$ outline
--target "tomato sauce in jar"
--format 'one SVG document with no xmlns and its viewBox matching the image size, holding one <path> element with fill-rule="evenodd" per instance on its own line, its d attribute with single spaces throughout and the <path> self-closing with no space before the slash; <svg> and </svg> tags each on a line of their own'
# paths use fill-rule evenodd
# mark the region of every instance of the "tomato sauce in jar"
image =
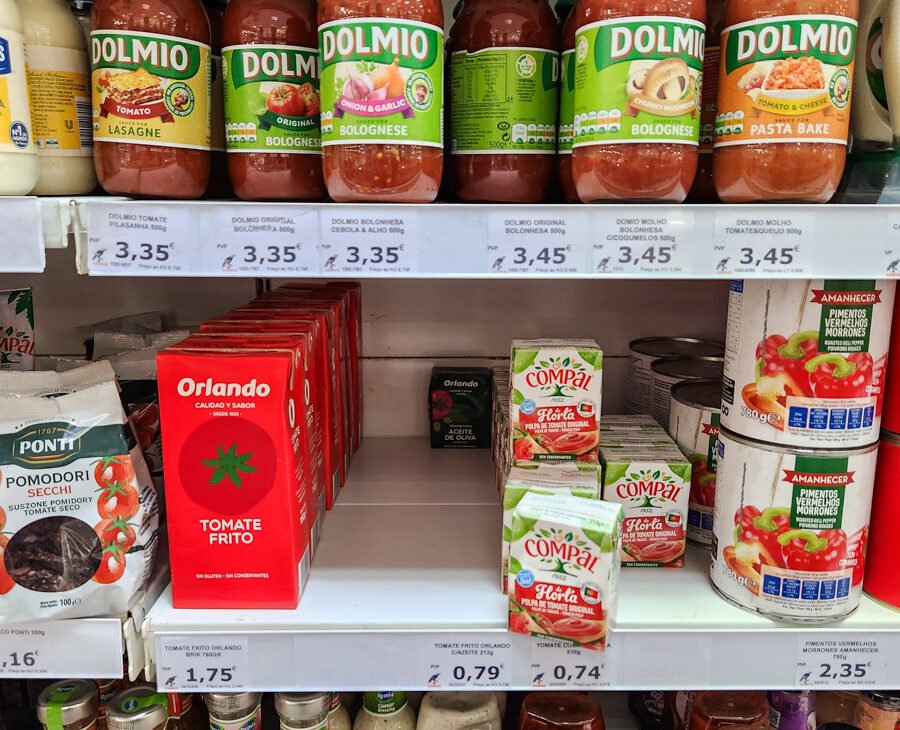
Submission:
<svg viewBox="0 0 900 730">
<path fill-rule="evenodd" d="M 572 170 L 572 154 L 575 95 L 575 38 L 577 15 L 574 11 L 575 0 L 560 0 L 555 7 L 561 23 L 560 93 L 558 139 L 558 171 L 562 193 L 566 202 L 579 202 Z"/>
<path fill-rule="evenodd" d="M 245 200 L 319 200 L 325 196 L 321 151 L 317 24 L 315 3 L 311 0 L 231 0 L 225 14 L 223 41 L 226 68 L 225 99 L 226 135 L 229 174 L 237 196 Z"/>
<path fill-rule="evenodd" d="M 443 171 L 443 113 L 444 83 L 443 16 L 441 0 L 321 0 L 318 6 L 319 36 L 321 62 L 323 170 L 328 194 L 336 201 L 432 202 L 437 195 Z"/>
<path fill-rule="evenodd" d="M 844 169 L 850 118 L 851 85 L 857 30 L 858 0 L 727 0 L 722 38 L 713 171 L 716 191 L 723 202 L 789 201 L 826 202 L 835 194 Z"/>
<path fill-rule="evenodd" d="M 573 175 L 579 198 L 584 202 L 607 200 L 650 200 L 680 202 L 685 199 L 696 174 L 700 125 L 699 117 L 705 32 L 706 6 L 705 0 L 578 0 L 576 7 L 576 65 Z"/>
<path fill-rule="evenodd" d="M 451 137 L 456 191 L 461 200 L 517 203 L 542 202 L 549 193 L 554 174 L 557 136 L 559 39 L 556 18 L 547 0 L 466 0 L 450 34 Z"/>
<path fill-rule="evenodd" d="M 210 172 L 210 108 L 211 40 L 209 20 L 200 0 L 96 0 L 92 13 L 92 70 L 95 166 L 101 186 L 111 194 L 189 199 L 199 198 L 206 190 Z M 142 60 L 150 48 L 149 61 Z"/>
</svg>

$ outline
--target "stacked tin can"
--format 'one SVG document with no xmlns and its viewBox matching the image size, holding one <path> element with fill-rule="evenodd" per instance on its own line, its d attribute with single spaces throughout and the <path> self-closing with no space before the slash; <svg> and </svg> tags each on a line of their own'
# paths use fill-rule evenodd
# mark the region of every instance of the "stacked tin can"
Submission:
<svg viewBox="0 0 900 730">
<path fill-rule="evenodd" d="M 731 282 L 713 519 L 711 579 L 716 591 L 731 603 L 773 618 L 801 622 L 833 621 L 854 611 L 861 595 L 895 288 L 895 282 L 843 280 L 748 281 Z"/>
</svg>

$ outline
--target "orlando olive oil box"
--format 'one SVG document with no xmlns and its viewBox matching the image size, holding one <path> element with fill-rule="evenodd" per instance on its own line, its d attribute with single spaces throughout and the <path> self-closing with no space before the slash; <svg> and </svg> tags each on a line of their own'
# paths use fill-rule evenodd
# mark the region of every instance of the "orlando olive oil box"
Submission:
<svg viewBox="0 0 900 730">
<path fill-rule="evenodd" d="M 490 369 L 483 367 L 433 367 L 429 392 L 429 404 L 431 448 L 491 448 L 492 414 L 492 375 Z"/>
</svg>

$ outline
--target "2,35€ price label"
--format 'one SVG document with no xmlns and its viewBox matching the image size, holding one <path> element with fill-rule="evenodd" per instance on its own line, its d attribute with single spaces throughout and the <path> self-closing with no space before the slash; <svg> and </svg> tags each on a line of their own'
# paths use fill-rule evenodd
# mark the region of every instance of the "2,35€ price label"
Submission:
<svg viewBox="0 0 900 730">
<path fill-rule="evenodd" d="M 859 637 L 843 639 L 824 636 L 800 636 L 798 640 L 795 685 L 802 689 L 839 689 L 883 686 L 888 680 L 888 651 L 883 641 L 860 633 Z"/>
<path fill-rule="evenodd" d="M 509 687 L 512 683 L 513 650 L 510 641 L 503 639 L 466 639 L 448 638 L 447 640 L 433 639 L 422 639 L 419 648 L 419 671 L 422 683 L 430 689 L 493 688 Z"/>
<path fill-rule="evenodd" d="M 417 273 L 419 266 L 419 213 L 409 211 L 374 214 L 367 208 L 338 208 L 334 210 L 323 211 L 321 215 L 321 241 L 319 247 L 320 266 L 324 274 L 352 273 Z"/>
<path fill-rule="evenodd" d="M 88 228 L 88 271 L 92 274 L 123 275 L 148 275 L 156 273 L 175 275 L 188 275 L 195 272 L 196 246 L 192 244 L 190 233 L 190 212 L 185 206 L 132 206 L 95 204 L 90 207 L 90 220 Z"/>
<path fill-rule="evenodd" d="M 216 636 L 167 635 L 158 637 L 157 654 L 157 682 L 159 691 L 186 691 L 231 690 L 245 688 L 249 680 L 248 653 L 248 641 L 246 636 L 234 635 L 224 635 Z"/>
<path fill-rule="evenodd" d="M 617 684 L 619 665 L 613 643 L 608 643 L 605 653 L 563 644 L 550 640 L 534 639 L 532 644 L 531 659 L 532 687 L 537 688 L 601 688 Z"/>
</svg>

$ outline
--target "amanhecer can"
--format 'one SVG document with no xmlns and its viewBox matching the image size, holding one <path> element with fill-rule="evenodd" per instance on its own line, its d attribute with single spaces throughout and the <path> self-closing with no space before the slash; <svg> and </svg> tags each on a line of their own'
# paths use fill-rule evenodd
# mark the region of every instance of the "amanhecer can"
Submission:
<svg viewBox="0 0 900 730">
<path fill-rule="evenodd" d="M 651 365 L 651 370 L 653 381 L 653 394 L 650 413 L 662 426 L 667 427 L 669 423 L 669 414 L 671 403 L 671 389 L 677 383 L 688 380 L 705 379 L 721 379 L 724 365 L 723 358 L 710 356 L 690 358 L 674 356 L 655 360 Z"/>
<path fill-rule="evenodd" d="M 626 414 L 649 414 L 652 401 L 652 390 L 653 382 L 650 367 L 653 361 L 660 358 L 672 356 L 691 357 L 721 357 L 724 353 L 724 343 L 687 337 L 646 337 L 629 342 L 629 377 L 626 396 Z"/>
<path fill-rule="evenodd" d="M 672 387 L 669 427 L 669 433 L 692 465 L 687 531 L 687 541 L 708 548 L 712 543 L 713 510 L 716 486 L 717 452 L 717 443 L 719 428 L 721 393 L 721 379 L 701 379 L 681 382 Z"/>
<path fill-rule="evenodd" d="M 848 449 L 869 445 L 878 441 L 895 287 L 895 282 L 870 280 L 738 280 L 731 283 L 730 293 L 723 390 L 722 425 L 735 433 L 765 442 L 800 448 Z"/>
<path fill-rule="evenodd" d="M 865 544 L 870 516 L 878 444 L 844 452 L 791 449 L 753 442 L 721 428 L 719 432 L 711 572 L 711 581 L 719 594 L 738 606 L 777 619 L 800 622 L 827 622 L 849 615 L 859 604 L 865 565 Z"/>
</svg>

